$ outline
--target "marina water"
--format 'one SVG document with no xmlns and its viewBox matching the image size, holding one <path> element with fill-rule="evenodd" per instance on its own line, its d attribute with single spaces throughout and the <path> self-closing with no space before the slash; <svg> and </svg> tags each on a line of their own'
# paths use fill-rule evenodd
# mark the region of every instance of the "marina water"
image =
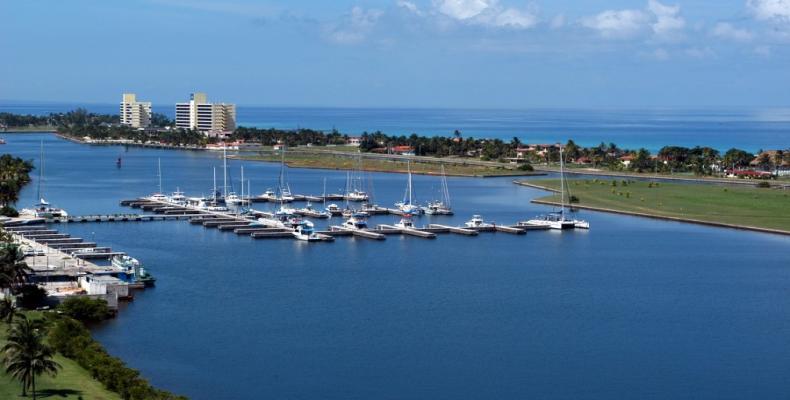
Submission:
<svg viewBox="0 0 790 400">
<path fill-rule="evenodd" d="M 382 242 L 340 237 L 333 243 L 309 244 L 292 240 L 257 240 L 180 221 L 132 223 L 72 224 L 57 227 L 65 232 L 125 251 L 144 262 L 157 277 L 157 288 L 140 292 L 114 319 L 93 329 L 98 340 L 157 386 L 198 399 L 241 398 L 335 399 L 632 398 L 772 398 L 788 396 L 787 373 L 790 368 L 790 313 L 786 305 L 790 286 L 790 237 L 591 212 L 578 213 L 593 225 L 591 232 L 531 232 L 523 237 L 498 233 L 469 237 L 445 234 L 434 240 L 393 236 Z M 210 193 L 212 168 L 221 164 L 218 154 L 74 144 L 46 134 L 8 135 L 2 150 L 29 159 L 37 158 L 39 141 L 44 139 L 47 164 L 45 198 L 75 214 L 133 212 L 118 202 L 155 192 L 157 159 L 161 159 L 165 191 L 182 190 L 191 195 Z M 547 211 L 528 201 L 546 193 L 512 184 L 512 178 L 448 178 L 456 216 L 419 218 L 417 225 L 434 221 L 456 226 L 478 212 L 491 221 L 510 223 Z M 344 186 L 345 171 L 288 169 L 288 180 L 294 193 L 320 194 L 324 177 L 331 193 Z M 403 196 L 406 180 L 403 174 L 371 174 L 377 203 L 389 206 Z M 244 167 L 255 195 L 276 184 L 278 164 L 245 162 Z M 438 177 L 414 176 L 417 198 L 424 201 L 438 194 Z M 23 191 L 20 206 L 35 202 L 35 181 Z M 230 169 L 237 192 L 240 162 L 232 161 Z M 376 216 L 370 224 L 395 222 L 395 216 Z M 123 161 L 121 169 L 114 164 L 119 155 Z"/>
</svg>

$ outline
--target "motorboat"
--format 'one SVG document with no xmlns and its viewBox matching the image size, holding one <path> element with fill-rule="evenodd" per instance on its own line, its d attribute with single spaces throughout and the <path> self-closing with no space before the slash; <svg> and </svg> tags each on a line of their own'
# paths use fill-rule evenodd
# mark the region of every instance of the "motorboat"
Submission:
<svg viewBox="0 0 790 400">
<path fill-rule="evenodd" d="M 481 215 L 473 215 L 473 216 L 470 220 L 465 223 L 466 228 L 487 228 L 496 226 L 494 224 L 485 222 Z"/>
<path fill-rule="evenodd" d="M 341 226 L 348 229 L 356 230 L 367 229 L 367 216 L 363 214 L 358 213 L 354 213 L 346 220 L 345 220 Z"/>
<path fill-rule="evenodd" d="M 316 241 L 320 241 L 321 237 L 315 233 L 314 229 L 314 225 L 312 222 L 305 220 L 301 220 L 294 228 L 293 234 L 296 239 L 309 242 Z"/>
<path fill-rule="evenodd" d="M 122 279 L 122 280 L 141 283 L 145 286 L 153 286 L 156 280 L 143 266 L 137 259 L 127 255 L 116 255 L 111 259 L 111 264 L 114 268 L 118 269 L 120 273 L 124 274 L 126 279 Z"/>
<path fill-rule="evenodd" d="M 521 222 L 517 225 L 527 225 L 548 226 L 549 228 L 558 230 L 573 229 L 575 226 L 574 220 L 566 219 L 563 212 L 553 212 L 529 220 L 525 223 Z"/>
</svg>

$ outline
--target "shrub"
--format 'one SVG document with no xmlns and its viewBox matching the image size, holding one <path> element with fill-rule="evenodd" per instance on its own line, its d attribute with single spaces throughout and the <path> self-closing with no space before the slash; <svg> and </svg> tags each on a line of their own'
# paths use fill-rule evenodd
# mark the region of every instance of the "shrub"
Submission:
<svg viewBox="0 0 790 400">
<path fill-rule="evenodd" d="M 97 322 L 106 319 L 111 315 L 107 303 L 104 299 L 94 299 L 83 296 L 73 296 L 66 299 L 58 305 L 58 310 L 70 317 L 82 322 Z"/>
<path fill-rule="evenodd" d="M 616 187 L 617 185 L 617 181 L 613 181 L 615 180 L 611 181 L 611 186 Z"/>
<path fill-rule="evenodd" d="M 765 181 L 762 181 L 756 184 L 757 189 L 758 188 L 770 188 L 771 186 L 769 182 Z"/>
<path fill-rule="evenodd" d="M 573 195 L 572 194 L 569 198 L 569 202 L 572 203 L 577 203 L 579 202 L 579 198 L 577 196 Z"/>
<path fill-rule="evenodd" d="M 26 309 L 35 309 L 44 305 L 47 295 L 46 290 L 37 286 L 37 285 L 28 284 L 23 286 L 19 291 L 20 295 L 18 302 L 19 306 Z"/>
<path fill-rule="evenodd" d="M 19 216 L 19 215 L 18 211 L 14 208 L 10 206 L 7 205 L 0 208 L 0 215 L 14 218 Z"/>
<path fill-rule="evenodd" d="M 518 168 L 518 170 L 523 171 L 534 171 L 534 169 L 532 165 L 528 163 L 527 163 L 520 165 Z"/>
</svg>

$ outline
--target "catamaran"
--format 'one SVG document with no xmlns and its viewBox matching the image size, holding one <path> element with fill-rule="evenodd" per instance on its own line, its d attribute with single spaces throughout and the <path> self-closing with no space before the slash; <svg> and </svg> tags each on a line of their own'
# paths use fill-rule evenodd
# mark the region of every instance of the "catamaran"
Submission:
<svg viewBox="0 0 790 400">
<path fill-rule="evenodd" d="M 422 208 L 427 215 L 453 215 L 452 208 L 450 202 L 449 188 L 448 188 L 444 165 L 441 165 L 441 172 L 442 177 L 441 181 L 440 199 L 429 202 L 427 206 Z"/>
<path fill-rule="evenodd" d="M 564 158 L 562 146 L 560 144 L 560 191 L 561 195 L 560 210 L 559 212 L 554 212 L 523 222 L 519 222 L 518 225 L 531 225 L 548 226 L 549 228 L 559 230 L 572 229 L 577 227 L 583 229 L 589 229 L 589 223 L 585 221 L 572 219 L 567 218 L 565 214 L 565 197 L 566 187 L 564 173 Z"/>
<path fill-rule="evenodd" d="M 414 215 L 422 214 L 423 212 L 422 208 L 414 204 L 413 188 L 412 181 L 412 176 L 410 168 L 410 161 L 407 161 L 407 170 L 408 174 L 407 185 L 403 200 L 395 203 L 395 207 L 404 213 Z"/>
<path fill-rule="evenodd" d="M 35 218 L 63 218 L 68 217 L 68 213 L 64 209 L 53 207 L 44 199 L 43 194 L 44 170 L 44 150 L 43 141 L 41 141 L 40 156 L 40 165 L 37 186 L 37 197 L 40 201 L 30 209 L 23 209 L 19 212 L 21 214 Z"/>
</svg>

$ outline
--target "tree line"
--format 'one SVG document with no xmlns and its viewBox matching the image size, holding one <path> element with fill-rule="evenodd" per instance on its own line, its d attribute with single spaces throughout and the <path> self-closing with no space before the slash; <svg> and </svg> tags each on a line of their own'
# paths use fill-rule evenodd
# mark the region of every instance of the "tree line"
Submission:
<svg viewBox="0 0 790 400">
<path fill-rule="evenodd" d="M 0 215 L 14 217 L 19 216 L 13 205 L 19 200 L 19 194 L 22 188 L 31 181 L 30 173 L 34 168 L 32 161 L 24 160 L 18 157 L 15 157 L 8 154 L 0 155 Z"/>
</svg>

